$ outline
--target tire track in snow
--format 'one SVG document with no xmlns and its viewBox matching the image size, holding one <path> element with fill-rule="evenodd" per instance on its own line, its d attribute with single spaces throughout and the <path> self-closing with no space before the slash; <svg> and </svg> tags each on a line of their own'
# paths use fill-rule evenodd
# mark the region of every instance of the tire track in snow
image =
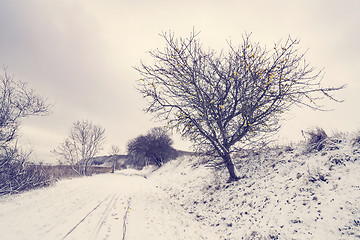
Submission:
<svg viewBox="0 0 360 240">
<path fill-rule="evenodd" d="M 126 238 L 126 231 L 127 217 L 127 213 L 128 213 L 130 208 L 131 198 L 129 198 L 128 201 L 128 205 L 125 213 L 123 219 L 123 236 L 122 240 L 125 240 Z"/>
<path fill-rule="evenodd" d="M 128 204 L 128 199 L 133 199 L 143 192 L 148 187 L 143 184 L 146 180 L 144 178 L 136 176 L 124 176 L 120 174 L 109 174 L 69 180 L 64 180 L 49 188 L 36 190 L 9 198 L 3 199 L 0 198 L 0 222 L 3 227 L 0 239 L 49 240 L 70 240 L 89 239 L 90 237 L 105 240 L 122 239 L 123 233 L 123 220 Z M 126 219 L 126 236 L 129 232 L 129 228 L 128 221 L 130 214 L 128 213 Z"/>
<path fill-rule="evenodd" d="M 62 240 L 67 238 L 83 221 L 91 214 L 101 205 L 108 199 L 109 199 L 112 194 L 109 195 L 102 201 L 97 205 L 88 213 L 68 232 L 62 239 Z M 113 198 L 114 198 L 115 194 L 113 194 L 113 197 L 111 200 L 109 204 L 110 205 L 112 201 Z"/>
<path fill-rule="evenodd" d="M 97 225 L 95 229 L 91 235 L 90 238 L 91 240 L 93 239 L 97 239 L 99 233 L 101 228 L 105 222 L 109 215 L 111 211 L 114 207 L 118 200 L 119 196 L 119 194 L 114 194 L 111 200 L 107 206 L 100 219 L 99 220 Z"/>
</svg>

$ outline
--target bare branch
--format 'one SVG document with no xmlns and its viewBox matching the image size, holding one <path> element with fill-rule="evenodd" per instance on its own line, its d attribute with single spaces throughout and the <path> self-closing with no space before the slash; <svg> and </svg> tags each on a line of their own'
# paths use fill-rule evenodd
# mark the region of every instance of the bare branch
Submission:
<svg viewBox="0 0 360 240">
<path fill-rule="evenodd" d="M 60 145 L 57 149 L 52 151 L 53 153 L 58 155 L 63 158 L 66 162 L 72 166 L 73 170 L 77 172 L 80 175 L 87 175 L 93 163 L 93 159 L 96 155 L 102 148 L 105 138 L 105 129 L 86 120 L 78 121 L 74 123 L 68 138 L 62 143 Z"/>
<path fill-rule="evenodd" d="M 10 142 L 17 138 L 17 132 L 21 119 L 31 116 L 41 116 L 48 115 L 51 105 L 47 103 L 47 100 L 36 94 L 33 90 L 28 88 L 26 83 L 24 82 L 14 80 L 14 78 L 7 73 L 7 67 L 2 67 L 3 72 L 0 76 L 0 143 L 1 147 L 6 146 Z"/>
</svg>

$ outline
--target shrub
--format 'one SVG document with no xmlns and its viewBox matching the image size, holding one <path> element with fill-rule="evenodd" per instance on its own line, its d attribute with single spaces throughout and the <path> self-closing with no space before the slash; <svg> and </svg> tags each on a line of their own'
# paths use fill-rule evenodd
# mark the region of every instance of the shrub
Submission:
<svg viewBox="0 0 360 240">
<path fill-rule="evenodd" d="M 303 133 L 307 141 L 306 148 L 306 152 L 310 152 L 326 150 L 330 150 L 330 151 L 334 150 L 339 149 L 339 145 L 342 141 L 342 136 L 339 134 L 334 135 L 333 137 L 329 137 L 323 129 L 318 127 L 318 128 L 313 129 Z"/>
<path fill-rule="evenodd" d="M 129 164 L 135 167 L 140 169 L 147 165 L 156 165 L 160 167 L 165 163 L 171 159 L 176 158 L 178 154 L 176 150 L 171 146 L 173 142 L 166 131 L 160 128 L 154 128 L 146 135 L 141 135 L 133 139 L 129 142 L 127 147 L 129 156 Z"/>
<path fill-rule="evenodd" d="M 0 156 L 0 195 L 10 194 L 17 193 L 35 188 L 43 187 L 48 186 L 52 183 L 52 177 L 50 173 L 41 165 L 33 165 L 26 162 L 30 154 L 21 153 L 16 147 L 9 149 L 2 149 Z"/>
<path fill-rule="evenodd" d="M 304 132 L 307 136 L 307 144 L 306 148 L 308 152 L 317 151 L 321 151 L 325 146 L 325 142 L 328 138 L 328 136 L 325 131 L 321 128 L 317 127 L 319 128 L 316 128 L 306 132 Z"/>
</svg>

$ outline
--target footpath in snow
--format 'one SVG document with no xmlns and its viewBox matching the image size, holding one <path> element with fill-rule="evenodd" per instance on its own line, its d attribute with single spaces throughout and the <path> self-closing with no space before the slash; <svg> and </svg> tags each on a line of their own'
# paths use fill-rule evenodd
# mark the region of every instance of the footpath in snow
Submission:
<svg viewBox="0 0 360 240">
<path fill-rule="evenodd" d="M 141 176 L 132 174 L 128 171 L 118 173 L 101 175 L 61 181 L 48 188 L 35 190 L 17 195 L 0 198 L 0 222 L 1 230 L 0 239 L 8 240 L 55 239 L 124 239 L 128 240 L 145 239 L 214 239 L 211 231 L 184 214 L 182 208 L 171 203 L 170 196 L 158 187 L 156 183 Z"/>
</svg>

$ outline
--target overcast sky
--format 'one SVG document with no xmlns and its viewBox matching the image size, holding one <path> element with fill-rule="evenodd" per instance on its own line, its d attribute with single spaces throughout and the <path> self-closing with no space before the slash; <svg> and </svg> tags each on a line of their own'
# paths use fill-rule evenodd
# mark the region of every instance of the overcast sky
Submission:
<svg viewBox="0 0 360 240">
<path fill-rule="evenodd" d="M 324 102 L 332 112 L 315 112 L 309 109 L 295 109 L 289 113 L 279 136 L 280 141 L 285 142 L 296 141 L 302 138 L 301 131 L 316 126 L 323 127 L 329 134 L 333 131 L 355 131 L 360 129 L 360 81 L 358 73 L 360 69 L 359 47 L 360 31 L 360 0 L 285 0 L 277 1 L 261 0 L 253 1 L 231 0 L 185 0 L 181 1 L 161 0 L 144 1 L 136 0 L 0 0 L 0 64 L 8 65 L 8 72 L 18 79 L 25 81 L 40 94 L 47 97 L 54 105 L 51 116 L 39 118 L 31 118 L 23 121 L 21 131 L 23 144 L 34 149 L 34 157 L 45 162 L 55 161 L 56 157 L 50 154 L 50 150 L 56 148 L 67 136 L 74 121 L 87 119 L 106 128 L 107 141 L 102 154 L 108 154 L 112 145 L 117 145 L 125 152 L 128 140 L 148 131 L 152 127 L 159 125 L 151 120 L 151 116 L 141 112 L 146 104 L 134 87 L 134 81 L 140 77 L 133 68 L 141 59 L 151 64 L 147 51 L 158 47 L 162 48 L 164 43 L 159 35 L 162 31 L 172 30 L 179 36 L 188 36 L 194 27 L 201 32 L 200 38 L 204 46 L 220 50 L 227 47 L 226 39 L 240 44 L 242 34 L 252 32 L 252 40 L 271 47 L 275 42 L 290 35 L 301 39 L 301 47 L 304 51 L 309 49 L 306 59 L 318 69 L 325 69 L 324 85 L 335 86 L 347 83 L 347 88 L 335 95 L 339 98 L 344 99 L 344 103 Z M 185 149 L 189 145 L 176 137 L 175 147 Z"/>
</svg>

